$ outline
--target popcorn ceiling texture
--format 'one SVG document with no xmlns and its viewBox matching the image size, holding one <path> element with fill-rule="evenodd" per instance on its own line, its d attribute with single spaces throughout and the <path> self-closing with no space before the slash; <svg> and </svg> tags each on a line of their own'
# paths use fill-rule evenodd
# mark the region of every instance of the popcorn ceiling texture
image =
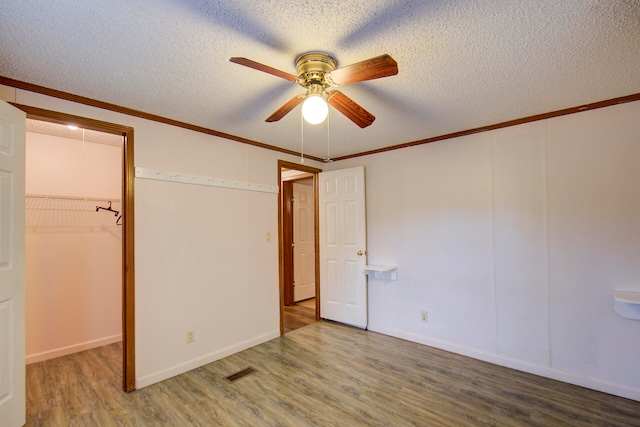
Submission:
<svg viewBox="0 0 640 427">
<path fill-rule="evenodd" d="M 297 151 L 300 147 L 300 108 L 276 123 L 265 123 L 265 118 L 303 89 L 285 80 L 228 62 L 231 56 L 243 56 L 295 75 L 295 58 L 306 51 L 319 50 L 333 54 L 340 67 L 388 52 L 400 64 L 397 76 L 346 86 L 340 89 L 377 117 L 373 125 L 362 130 L 334 110 L 329 118 L 330 156 L 335 157 L 384 147 L 640 92 L 640 0 L 500 0 L 364 1 L 164 0 L 107 0 L 84 2 L 65 0 L 25 0 L 5 2 L 0 10 L 0 75 L 159 115 Z M 327 158 L 327 124 L 304 127 L 305 153 Z"/>
</svg>

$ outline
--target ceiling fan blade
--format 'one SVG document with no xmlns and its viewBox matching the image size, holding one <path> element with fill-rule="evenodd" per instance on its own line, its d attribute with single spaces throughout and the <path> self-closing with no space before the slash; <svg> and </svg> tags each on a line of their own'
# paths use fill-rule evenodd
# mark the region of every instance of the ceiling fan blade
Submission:
<svg viewBox="0 0 640 427">
<path fill-rule="evenodd" d="M 366 127 L 372 124 L 375 119 L 375 117 L 351 99 L 339 91 L 335 90 L 327 92 L 327 97 L 329 104 L 339 111 L 356 124 L 362 128 Z"/>
<path fill-rule="evenodd" d="M 397 63 L 388 53 L 380 56 L 366 60 L 337 69 L 324 75 L 328 82 L 334 85 L 344 85 L 385 77 L 398 74 L 398 68 Z"/>
<path fill-rule="evenodd" d="M 298 77 L 293 75 L 263 64 L 257 62 L 246 58 L 238 57 L 233 57 L 229 60 L 234 63 L 235 63 L 267 73 L 271 74 L 284 79 L 294 82 L 298 82 Z"/>
<path fill-rule="evenodd" d="M 303 102 L 306 97 L 306 94 L 297 95 L 288 101 L 281 107 L 270 116 L 266 120 L 266 122 L 274 122 L 280 120 L 302 102 Z"/>
</svg>

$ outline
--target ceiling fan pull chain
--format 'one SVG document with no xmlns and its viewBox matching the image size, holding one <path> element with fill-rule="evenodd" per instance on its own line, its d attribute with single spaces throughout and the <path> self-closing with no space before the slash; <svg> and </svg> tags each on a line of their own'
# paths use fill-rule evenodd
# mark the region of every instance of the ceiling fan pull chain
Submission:
<svg viewBox="0 0 640 427">
<path fill-rule="evenodd" d="M 328 114 L 327 117 L 326 121 L 327 123 L 327 157 L 325 161 L 327 163 L 331 161 L 330 156 L 330 115 L 332 114 Z"/>
<path fill-rule="evenodd" d="M 304 164 L 304 119 L 301 113 L 301 154 L 300 164 Z"/>
</svg>

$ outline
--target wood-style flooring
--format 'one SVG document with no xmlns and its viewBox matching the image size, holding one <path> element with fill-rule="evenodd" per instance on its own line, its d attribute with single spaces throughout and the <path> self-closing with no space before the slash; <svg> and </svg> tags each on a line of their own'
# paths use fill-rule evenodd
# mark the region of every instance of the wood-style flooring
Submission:
<svg viewBox="0 0 640 427">
<path fill-rule="evenodd" d="M 284 306 L 283 315 L 283 328 L 285 334 L 292 331 L 316 322 L 316 318 L 315 297 L 307 300 L 301 301 L 288 306 Z"/>
<path fill-rule="evenodd" d="M 120 346 L 116 344 L 27 366 L 27 426 L 385 426 L 640 426 L 640 403 L 516 371 L 402 340 L 325 321 L 320 321 L 260 345 L 162 382 L 131 393 L 121 391 Z M 250 366 L 256 371 L 233 382 L 224 378 Z"/>
</svg>

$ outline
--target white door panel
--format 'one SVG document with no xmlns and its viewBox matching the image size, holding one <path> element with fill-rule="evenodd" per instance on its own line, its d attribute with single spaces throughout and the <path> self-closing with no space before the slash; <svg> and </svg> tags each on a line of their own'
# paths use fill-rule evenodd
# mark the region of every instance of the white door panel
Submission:
<svg viewBox="0 0 640 427">
<path fill-rule="evenodd" d="M 3 427 L 16 427 L 24 425 L 26 421 L 25 382 L 24 269 L 24 242 L 25 148 L 25 131 L 26 117 L 25 113 L 0 100 L 0 420 Z"/>
<path fill-rule="evenodd" d="M 320 243 L 321 317 L 362 328 L 367 328 L 367 284 L 364 269 L 366 262 L 366 216 L 364 167 L 346 169 L 319 173 L 320 235 Z"/>
<path fill-rule="evenodd" d="M 309 178 L 308 180 L 292 183 L 294 200 L 293 207 L 293 218 L 294 228 L 293 233 L 294 245 L 294 302 L 303 300 L 315 297 L 316 292 L 315 275 L 315 225 L 314 221 L 315 211 L 313 178 Z"/>
</svg>

